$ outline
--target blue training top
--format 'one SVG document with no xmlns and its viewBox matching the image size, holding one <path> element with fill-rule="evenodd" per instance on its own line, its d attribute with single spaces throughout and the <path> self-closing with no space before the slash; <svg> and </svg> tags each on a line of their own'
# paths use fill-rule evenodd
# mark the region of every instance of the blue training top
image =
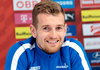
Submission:
<svg viewBox="0 0 100 70">
<path fill-rule="evenodd" d="M 87 58 L 86 54 L 82 45 L 79 41 L 72 39 L 73 38 L 67 39 L 66 36 L 60 50 L 57 52 L 53 54 L 48 54 L 43 51 L 39 48 L 38 47 L 36 43 L 35 38 L 31 37 L 23 41 L 20 41 L 12 46 L 8 52 L 6 59 L 5 68 L 5 70 L 91 70 L 91 68 Z"/>
</svg>

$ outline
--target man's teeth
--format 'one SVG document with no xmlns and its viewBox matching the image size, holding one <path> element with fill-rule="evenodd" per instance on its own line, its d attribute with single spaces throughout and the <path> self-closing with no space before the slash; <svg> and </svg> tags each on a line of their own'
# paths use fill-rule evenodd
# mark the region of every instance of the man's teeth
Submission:
<svg viewBox="0 0 100 70">
<path fill-rule="evenodd" d="M 50 43 L 54 43 L 58 42 L 58 40 L 56 41 L 46 41 Z"/>
<path fill-rule="evenodd" d="M 49 41 L 49 43 L 56 43 L 58 41 Z"/>
</svg>

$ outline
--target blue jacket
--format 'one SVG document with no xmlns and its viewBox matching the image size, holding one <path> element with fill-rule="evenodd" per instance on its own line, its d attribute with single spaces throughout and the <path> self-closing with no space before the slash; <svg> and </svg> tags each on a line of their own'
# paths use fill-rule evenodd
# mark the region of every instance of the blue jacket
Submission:
<svg viewBox="0 0 100 70">
<path fill-rule="evenodd" d="M 5 68 L 5 70 L 91 70 L 91 68 L 89 62 L 88 62 L 86 54 L 82 45 L 79 41 L 72 39 L 73 38 L 67 39 L 66 36 L 60 50 L 57 52 L 53 54 L 48 54 L 43 51 L 39 48 L 38 47 L 34 38 L 32 37 L 29 38 L 23 41 L 20 41 L 12 46 L 8 52 L 6 59 Z"/>
</svg>

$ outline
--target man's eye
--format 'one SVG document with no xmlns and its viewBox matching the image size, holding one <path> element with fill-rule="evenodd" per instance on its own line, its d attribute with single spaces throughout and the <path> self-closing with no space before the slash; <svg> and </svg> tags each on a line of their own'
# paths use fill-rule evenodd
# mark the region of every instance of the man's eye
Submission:
<svg viewBox="0 0 100 70">
<path fill-rule="evenodd" d="M 63 28 L 62 27 L 58 27 L 55 29 L 59 30 Z"/>
<path fill-rule="evenodd" d="M 49 28 L 48 27 L 44 27 L 43 30 L 49 30 Z"/>
</svg>

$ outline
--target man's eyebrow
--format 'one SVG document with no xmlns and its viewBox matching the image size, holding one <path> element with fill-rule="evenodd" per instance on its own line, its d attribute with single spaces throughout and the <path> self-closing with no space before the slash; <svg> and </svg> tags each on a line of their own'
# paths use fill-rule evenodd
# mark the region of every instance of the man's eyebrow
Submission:
<svg viewBox="0 0 100 70">
<path fill-rule="evenodd" d="M 63 26 L 64 28 L 65 24 L 60 24 L 56 26 Z M 49 27 L 49 25 L 44 25 L 41 27 Z"/>
<path fill-rule="evenodd" d="M 44 25 L 41 27 L 48 27 L 50 25 Z"/>
<path fill-rule="evenodd" d="M 66 26 L 64 25 L 56 25 L 59 26 Z"/>
</svg>

